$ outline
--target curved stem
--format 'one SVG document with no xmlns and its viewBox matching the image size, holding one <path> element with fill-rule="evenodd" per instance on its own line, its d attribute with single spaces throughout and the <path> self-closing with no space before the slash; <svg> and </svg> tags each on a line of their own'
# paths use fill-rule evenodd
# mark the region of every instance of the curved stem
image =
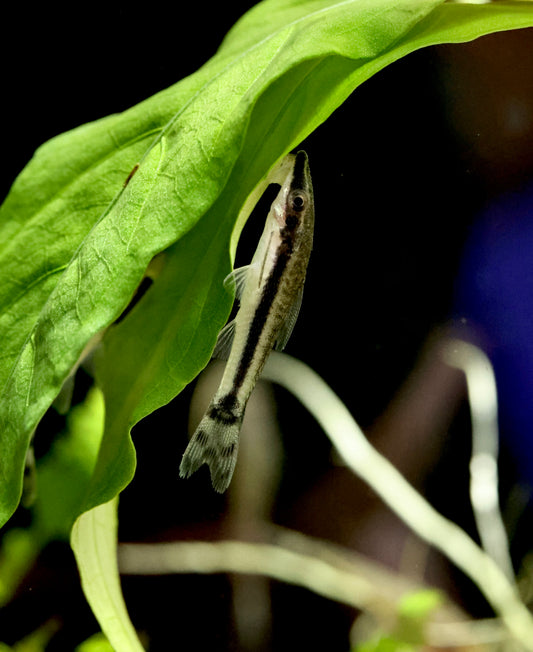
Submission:
<svg viewBox="0 0 533 652">
<path fill-rule="evenodd" d="M 470 464 L 470 496 L 477 527 L 483 547 L 488 554 L 496 561 L 511 583 L 516 582 L 509 550 L 509 544 L 499 505 L 498 480 L 498 453 L 499 443 L 496 382 L 491 362 L 482 350 L 475 345 L 456 339 L 451 339 L 443 351 L 444 359 L 450 365 L 462 370 L 465 374 L 472 422 L 472 452 Z"/>
<path fill-rule="evenodd" d="M 365 480 L 393 511 L 422 538 L 439 550 L 469 577 L 473 580 L 516 639 L 528 650 L 533 651 L 533 617 L 519 598 L 516 590 L 496 563 L 458 526 L 441 515 L 406 481 L 392 464 L 372 447 L 344 404 L 327 384 L 315 372 L 302 362 L 283 354 L 274 353 L 268 358 L 263 377 L 283 386 L 299 399 L 320 424 L 348 466 L 358 475 Z"/>
</svg>

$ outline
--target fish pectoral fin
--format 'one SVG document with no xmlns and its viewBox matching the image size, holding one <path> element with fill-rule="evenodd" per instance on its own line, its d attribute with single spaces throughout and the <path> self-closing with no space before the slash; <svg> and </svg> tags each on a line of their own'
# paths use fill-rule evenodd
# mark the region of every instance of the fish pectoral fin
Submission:
<svg viewBox="0 0 533 652">
<path fill-rule="evenodd" d="M 221 360 L 228 360 L 234 338 L 236 321 L 234 319 L 227 323 L 218 334 L 218 338 L 213 352 L 212 357 Z"/>
<path fill-rule="evenodd" d="M 249 272 L 252 267 L 252 263 L 235 269 L 227 275 L 223 282 L 223 287 L 230 293 L 234 293 L 237 300 L 241 299 L 248 278 Z"/>
<path fill-rule="evenodd" d="M 291 335 L 298 317 L 302 301 L 303 293 L 303 283 L 301 287 L 298 291 L 295 299 L 291 307 L 288 312 L 279 332 L 275 343 L 274 348 L 277 351 L 282 351 L 285 347 Z"/>
</svg>

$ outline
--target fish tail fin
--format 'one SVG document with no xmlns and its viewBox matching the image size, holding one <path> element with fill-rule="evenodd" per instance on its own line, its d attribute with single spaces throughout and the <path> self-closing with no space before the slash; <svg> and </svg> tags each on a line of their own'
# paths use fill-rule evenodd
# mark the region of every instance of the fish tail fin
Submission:
<svg viewBox="0 0 533 652">
<path fill-rule="evenodd" d="M 180 477 L 188 478 L 200 467 L 205 463 L 209 466 L 213 489 L 222 494 L 228 487 L 232 477 L 237 459 L 239 435 L 243 417 L 243 411 L 226 407 L 217 403 L 213 403 L 200 423 L 189 443 L 184 453 L 180 466 Z"/>
</svg>

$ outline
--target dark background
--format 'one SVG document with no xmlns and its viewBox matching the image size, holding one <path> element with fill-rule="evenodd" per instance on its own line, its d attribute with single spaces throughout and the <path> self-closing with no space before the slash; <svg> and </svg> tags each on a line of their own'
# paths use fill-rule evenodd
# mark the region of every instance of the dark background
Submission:
<svg viewBox="0 0 533 652">
<path fill-rule="evenodd" d="M 521 187 L 533 171 L 533 81 L 531 73 L 532 30 L 486 37 L 473 44 L 429 48 L 395 63 L 364 84 L 303 145 L 309 155 L 316 196 L 316 238 L 301 315 L 287 351 L 311 364 L 339 393 L 363 427 L 369 427 L 382 412 L 410 372 L 427 337 L 449 319 L 458 264 L 466 238 L 481 209 L 502 193 Z M 153 2 L 140 5 L 65 8 L 16 5 L 5 11 L 1 58 L 3 62 L 3 167 L 1 197 L 39 145 L 53 136 L 84 123 L 123 110 L 192 73 L 213 54 L 224 35 L 249 4 L 223 3 L 183 7 Z M 192 535 L 200 525 L 214 533 L 228 508 L 226 499 L 212 494 L 206 474 L 198 473 L 186 488 L 177 478 L 177 465 L 186 440 L 173 435 L 181 429 L 185 434 L 190 390 L 141 424 L 133 431 L 139 455 L 139 471 L 134 484 L 124 492 L 121 508 L 122 540 Z M 169 640 L 198 649 L 239 649 L 229 619 L 229 588 L 224 578 L 170 578 L 151 580 L 128 578 L 125 586 L 134 621 L 151 636 L 152 649 L 174 649 Z M 327 486 L 316 498 L 314 524 L 300 515 L 310 488 L 323 485 L 330 464 L 328 445 L 312 420 L 287 397 L 279 396 L 280 419 L 296 420 L 305 434 L 304 443 L 287 438 L 285 471 L 276 506 L 276 522 L 327 537 L 328 509 L 343 502 L 342 483 Z M 49 550 L 36 579 L 29 579 L 33 602 L 24 602 L 25 621 L 19 621 L 20 603 L 5 614 L 13 641 L 28 629 L 28 614 L 61 613 L 65 626 L 49 649 L 72 649 L 77 637 L 83 639 L 95 626 L 76 587 L 68 551 L 59 546 Z M 272 649 L 346 649 L 350 612 L 294 589 L 275 586 Z M 434 470 L 431 496 L 445 513 L 471 529 L 471 516 L 467 506 L 467 446 L 463 440 L 469 413 L 463 408 L 439 466 Z M 251 256 L 258 234 L 252 219 L 238 254 L 245 260 Z M 483 604 L 466 585 L 460 598 L 473 613 L 485 613 Z"/>
</svg>

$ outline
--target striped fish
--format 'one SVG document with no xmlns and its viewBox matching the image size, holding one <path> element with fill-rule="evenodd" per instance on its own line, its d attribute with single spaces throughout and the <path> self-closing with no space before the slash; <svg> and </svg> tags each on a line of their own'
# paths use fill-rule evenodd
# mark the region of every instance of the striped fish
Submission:
<svg viewBox="0 0 533 652">
<path fill-rule="evenodd" d="M 270 209 L 262 236 L 250 265 L 236 269 L 224 281 L 225 286 L 233 287 L 240 304 L 236 317 L 223 328 L 219 335 L 215 356 L 229 358 L 219 387 L 185 452 L 180 467 L 180 477 L 187 478 L 205 463 L 209 466 L 214 489 L 222 494 L 228 487 L 236 464 L 240 430 L 247 402 L 272 348 L 282 350 L 290 335 L 299 311 L 308 262 L 312 247 L 314 220 L 314 200 L 307 155 L 303 150 L 286 157 L 276 171 L 274 180 L 280 184 L 281 188 Z"/>
</svg>

